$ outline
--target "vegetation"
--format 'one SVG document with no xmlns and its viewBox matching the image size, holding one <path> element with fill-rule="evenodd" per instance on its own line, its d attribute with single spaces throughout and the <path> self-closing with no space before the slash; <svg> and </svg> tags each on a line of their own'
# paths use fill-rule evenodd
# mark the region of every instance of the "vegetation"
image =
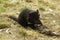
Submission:
<svg viewBox="0 0 60 40">
<path fill-rule="evenodd" d="M 27 28 L 27 29 L 20 25 L 16 22 L 11 19 L 10 19 L 7 17 L 13 15 L 11 16 L 15 15 L 13 16 L 18 17 L 19 13 L 25 8 L 27 8 L 34 9 L 34 10 L 38 9 L 40 13 L 40 19 L 44 25 L 45 25 L 53 31 L 55 31 L 59 33 L 60 33 L 60 0 L 0 0 L 0 40 L 60 40 L 60 37 L 54 37 L 53 35 L 53 37 L 39 33 L 39 32 L 30 28 Z"/>
</svg>

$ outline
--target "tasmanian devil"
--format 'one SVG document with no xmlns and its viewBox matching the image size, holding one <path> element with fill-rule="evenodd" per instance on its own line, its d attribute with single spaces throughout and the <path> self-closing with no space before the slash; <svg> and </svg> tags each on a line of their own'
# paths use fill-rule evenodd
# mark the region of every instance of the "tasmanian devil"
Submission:
<svg viewBox="0 0 60 40">
<path fill-rule="evenodd" d="M 39 18 L 40 18 L 40 15 L 38 10 L 32 10 L 27 8 L 23 10 L 22 11 L 19 15 L 17 19 L 15 17 L 11 16 L 8 17 L 16 21 L 20 24 L 25 27 L 29 26 L 34 29 L 36 29 L 40 31 L 40 33 L 47 34 L 48 35 L 59 36 L 59 35 L 55 33 L 50 30 L 48 29 L 50 28 L 48 28 L 42 24 L 42 23 Z"/>
<path fill-rule="evenodd" d="M 25 27 L 28 26 L 32 26 L 33 29 L 34 27 L 33 28 L 34 24 L 41 24 L 42 25 L 41 21 L 39 19 L 39 15 L 40 17 L 39 12 L 38 10 L 32 10 L 27 8 L 23 10 L 19 15 L 17 19 L 14 17 L 10 16 L 8 17 L 16 21 L 20 24 Z"/>
</svg>

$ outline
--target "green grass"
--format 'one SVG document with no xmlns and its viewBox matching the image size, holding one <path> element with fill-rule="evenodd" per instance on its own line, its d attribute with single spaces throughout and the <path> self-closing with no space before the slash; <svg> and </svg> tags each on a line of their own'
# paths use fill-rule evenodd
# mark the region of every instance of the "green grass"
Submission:
<svg viewBox="0 0 60 40">
<path fill-rule="evenodd" d="M 9 15 L 10 17 L 10 15 L 18 17 L 19 13 L 25 8 L 35 9 L 33 10 L 39 9 L 41 19 L 42 23 L 52 30 L 54 31 L 58 31 L 59 33 L 60 29 L 60 20 L 59 22 L 60 18 L 60 13 L 59 15 L 60 11 L 60 1 L 58 0 L 32 0 L 32 2 L 31 2 L 28 0 L 16 0 L 17 1 L 16 3 L 15 0 L 14 0 L 14 2 L 10 1 L 11 0 L 0 0 L 0 29 L 5 29 L 6 27 L 6 30 L 9 28 L 8 32 L 11 32 L 11 34 L 5 32 L 7 31 L 0 32 L 1 33 L 0 36 L 0 40 L 5 40 L 3 39 L 8 40 L 25 40 L 23 39 L 25 36 L 26 40 L 60 40 L 60 38 L 56 37 L 51 37 L 37 32 L 37 31 L 30 29 L 26 29 L 24 28 L 20 25 L 11 19 L 8 18 Z M 50 11 L 50 9 L 51 9 L 51 10 Z M 54 11 L 51 11 L 52 10 Z M 8 16 L 7 17 L 7 15 L 8 15 Z M 22 28 L 21 29 L 21 27 L 22 27 Z"/>
<path fill-rule="evenodd" d="M 10 26 L 6 24 L 0 24 L 0 29 L 9 28 Z"/>
</svg>

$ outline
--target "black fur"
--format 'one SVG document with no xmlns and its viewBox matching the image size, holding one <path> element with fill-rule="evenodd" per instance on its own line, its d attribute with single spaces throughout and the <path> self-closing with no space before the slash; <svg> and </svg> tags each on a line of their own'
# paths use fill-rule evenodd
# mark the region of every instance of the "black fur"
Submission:
<svg viewBox="0 0 60 40">
<path fill-rule="evenodd" d="M 29 26 L 34 29 L 37 27 L 34 27 L 34 24 L 41 24 L 42 25 L 41 21 L 39 20 L 40 16 L 39 18 L 40 15 L 38 10 L 31 10 L 27 8 L 23 10 L 22 11 L 19 15 L 18 18 L 16 18 L 13 16 L 9 16 L 9 18 L 13 19 L 13 20 L 18 22 L 20 24 L 25 27 Z"/>
<path fill-rule="evenodd" d="M 19 23 L 24 26 L 35 25 L 33 24 L 40 23 L 42 25 L 41 21 L 39 19 L 39 14 L 38 10 L 34 11 L 35 10 L 25 9 L 19 14 L 18 20 L 18 24 Z"/>
<path fill-rule="evenodd" d="M 14 20 L 14 21 L 18 22 L 16 17 L 12 16 L 10 16 L 8 17 Z"/>
</svg>

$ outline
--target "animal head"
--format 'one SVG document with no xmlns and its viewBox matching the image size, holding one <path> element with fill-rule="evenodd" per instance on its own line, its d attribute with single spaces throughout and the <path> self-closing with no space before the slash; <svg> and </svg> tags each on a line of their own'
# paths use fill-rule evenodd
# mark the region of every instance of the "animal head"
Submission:
<svg viewBox="0 0 60 40">
<path fill-rule="evenodd" d="M 30 12 L 29 16 L 34 19 L 39 19 L 39 17 L 40 15 L 38 10 L 32 12 Z"/>
<path fill-rule="evenodd" d="M 30 11 L 29 18 L 29 22 L 34 23 L 39 23 L 40 21 L 39 22 L 39 17 L 40 15 L 38 10 L 35 11 L 31 12 Z"/>
</svg>

